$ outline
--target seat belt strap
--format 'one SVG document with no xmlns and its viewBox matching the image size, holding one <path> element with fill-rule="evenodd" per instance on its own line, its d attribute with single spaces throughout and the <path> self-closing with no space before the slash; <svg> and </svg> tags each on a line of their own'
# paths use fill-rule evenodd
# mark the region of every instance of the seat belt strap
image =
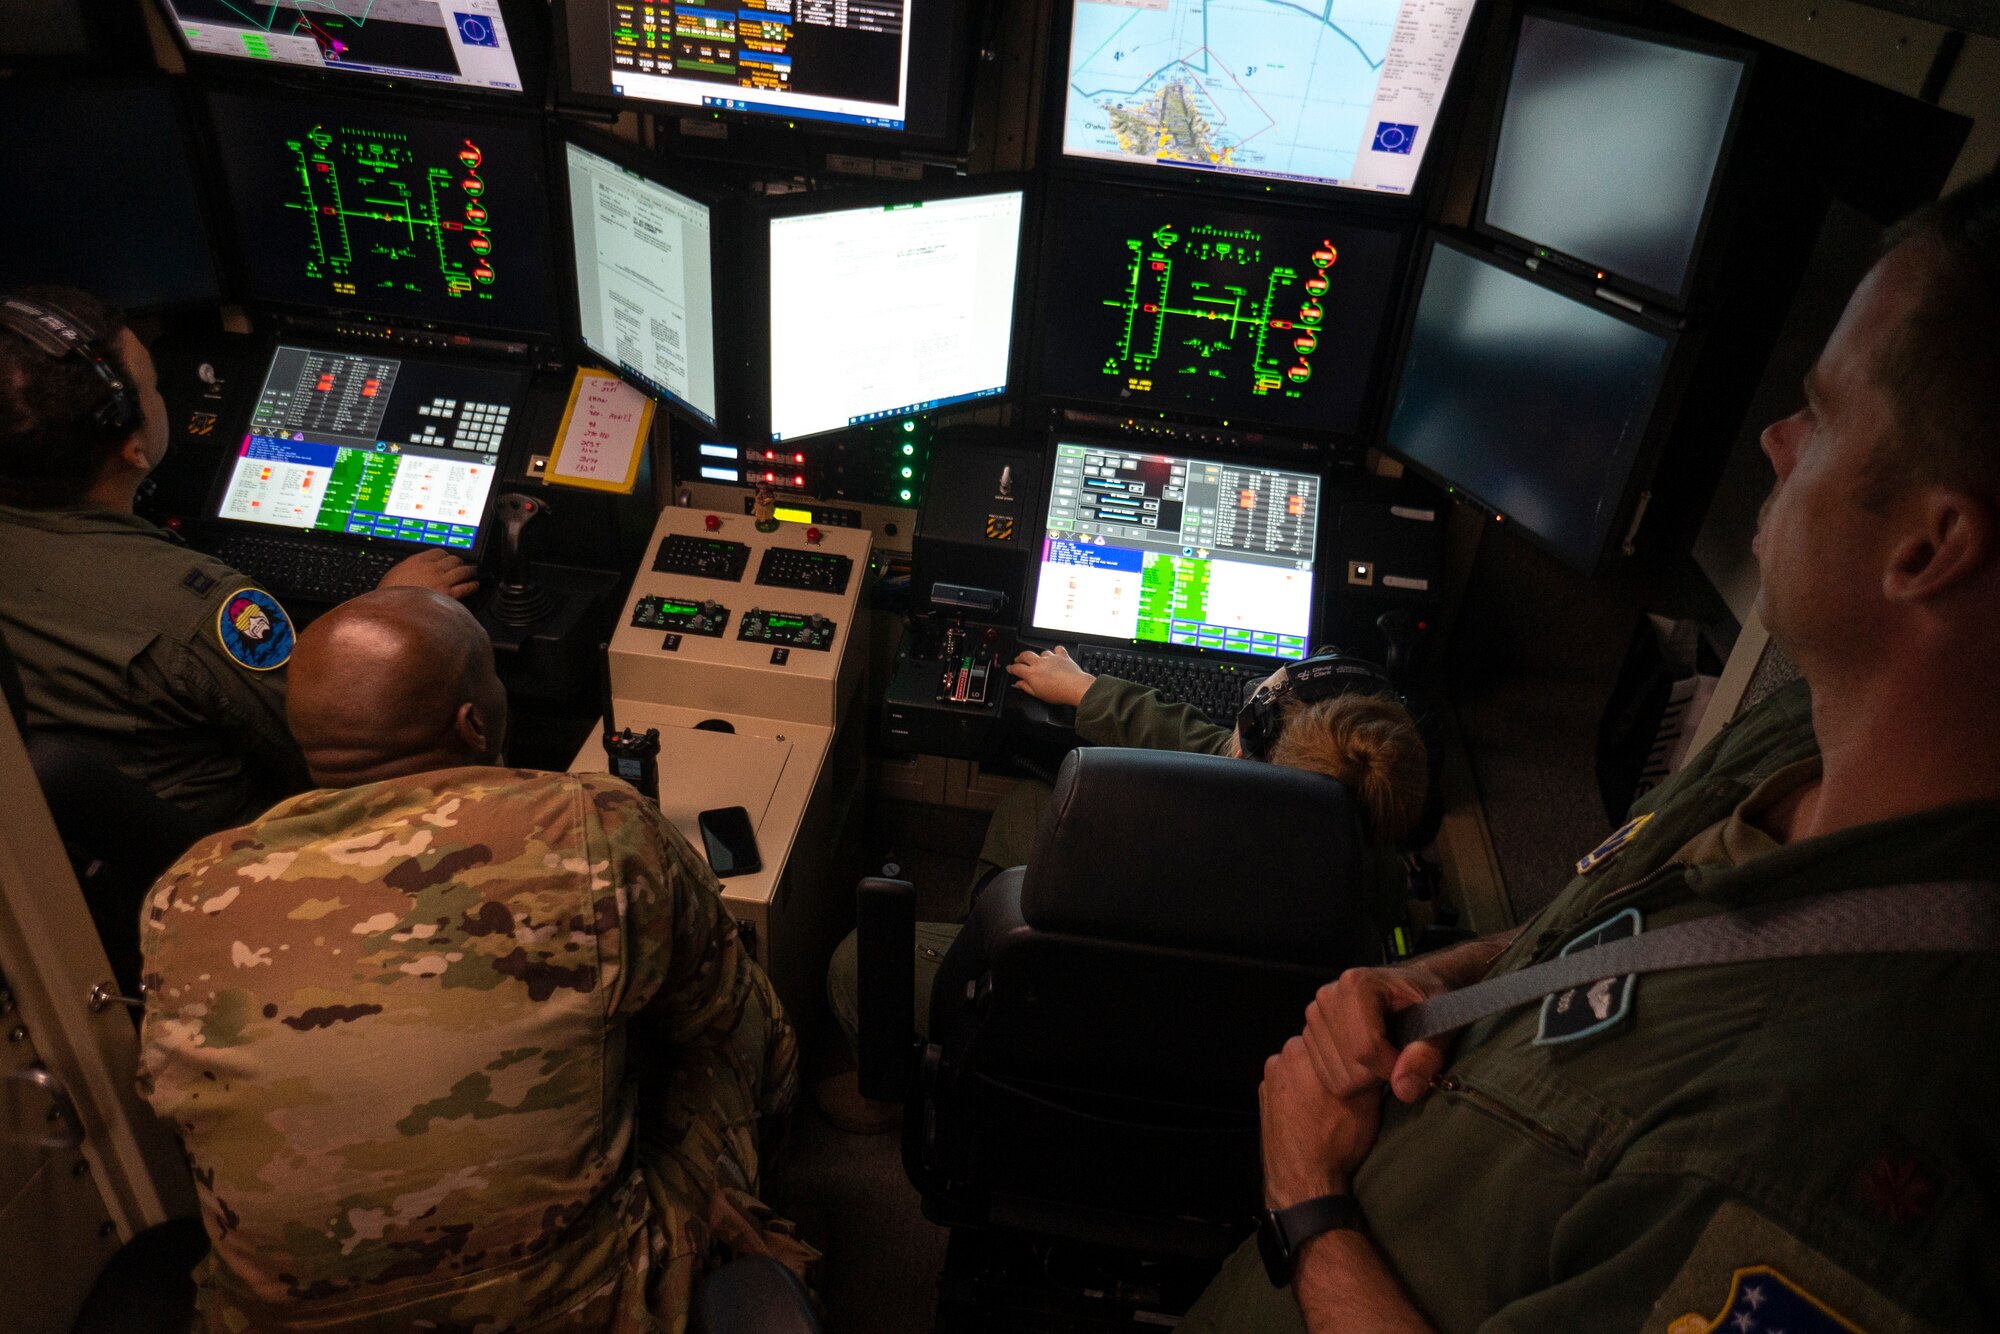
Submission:
<svg viewBox="0 0 2000 1334">
<path fill-rule="evenodd" d="M 1605 979 L 1675 969 L 1790 958 L 1863 954 L 1978 952 L 2000 951 L 2000 883 L 1962 881 L 1917 883 L 1841 891 L 1724 912 L 1601 944 L 1455 990 L 1389 1016 L 1389 1034 L 1398 1046 L 1445 1033 L 1546 996 Z"/>
</svg>

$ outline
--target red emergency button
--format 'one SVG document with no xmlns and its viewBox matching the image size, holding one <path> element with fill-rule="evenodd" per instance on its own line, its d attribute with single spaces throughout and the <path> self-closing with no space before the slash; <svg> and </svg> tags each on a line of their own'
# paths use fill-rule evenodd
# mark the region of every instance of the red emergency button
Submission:
<svg viewBox="0 0 2000 1334">
<path fill-rule="evenodd" d="M 722 525 L 721 519 L 718 515 L 711 513 L 706 516 L 704 522 L 707 531 L 714 532 L 719 531 Z"/>
<path fill-rule="evenodd" d="M 809 526 L 806 531 L 805 535 L 806 539 L 809 544 L 819 544 L 822 540 L 823 534 L 817 527 Z"/>
</svg>

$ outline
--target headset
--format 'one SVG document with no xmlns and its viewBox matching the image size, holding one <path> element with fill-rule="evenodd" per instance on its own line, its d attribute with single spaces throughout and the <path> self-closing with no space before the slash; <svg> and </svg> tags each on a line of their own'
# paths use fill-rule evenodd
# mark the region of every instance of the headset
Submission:
<svg viewBox="0 0 2000 1334">
<path fill-rule="evenodd" d="M 1245 759 L 1266 760 L 1283 726 L 1282 705 L 1287 698 L 1296 698 L 1307 704 L 1348 693 L 1379 695 L 1403 702 L 1384 668 L 1365 659 L 1323 648 L 1286 668 L 1282 682 L 1261 685 L 1243 705 L 1236 720 L 1242 755 Z"/>
<path fill-rule="evenodd" d="M 112 361 L 100 331 L 74 313 L 52 303 L 11 296 L 0 299 L 0 326 L 14 333 L 56 362 L 74 356 L 88 364 L 104 387 L 106 396 L 91 414 L 92 428 L 111 440 L 124 440 L 140 430 L 144 413 L 137 398 Z"/>
</svg>

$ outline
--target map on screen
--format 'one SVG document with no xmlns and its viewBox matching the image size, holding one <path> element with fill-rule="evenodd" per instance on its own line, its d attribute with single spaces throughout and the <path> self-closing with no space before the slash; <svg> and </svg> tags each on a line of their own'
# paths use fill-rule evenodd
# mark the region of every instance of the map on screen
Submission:
<svg viewBox="0 0 2000 1334">
<path fill-rule="evenodd" d="M 1074 0 L 1063 148 L 1071 156 L 1401 193 L 1412 189 L 1475 0 Z"/>
</svg>

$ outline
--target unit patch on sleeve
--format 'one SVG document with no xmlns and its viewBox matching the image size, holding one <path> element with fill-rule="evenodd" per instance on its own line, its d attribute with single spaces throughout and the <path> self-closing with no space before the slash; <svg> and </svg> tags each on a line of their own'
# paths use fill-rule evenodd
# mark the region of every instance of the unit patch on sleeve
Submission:
<svg viewBox="0 0 2000 1334">
<path fill-rule="evenodd" d="M 1654 1306 L 1641 1334 L 1930 1334 L 1931 1329 L 1859 1279 L 1753 1209 L 1731 1200 L 1719 1207 L 1677 1276 Z"/>
<path fill-rule="evenodd" d="M 1627 974 L 1545 996 L 1534 1045 L 1550 1045 L 1585 1038 L 1618 1024 L 1630 1011 L 1637 975 Z M 1567 943 L 1560 952 L 1565 956 L 1612 941 L 1637 935 L 1643 927 L 1637 908 L 1628 908 Z"/>
<path fill-rule="evenodd" d="M 1652 811 L 1633 818 L 1618 828 L 1594 849 L 1576 862 L 1575 869 L 1579 875 L 1588 873 L 1604 863 L 1629 841 L 1653 816 Z"/>
<path fill-rule="evenodd" d="M 218 610 L 216 626 L 218 638 L 226 654 L 242 666 L 254 671 L 268 671 L 284 666 L 291 656 L 295 635 L 287 614 L 270 594 L 255 588 L 244 588 L 224 599 Z"/>
</svg>

